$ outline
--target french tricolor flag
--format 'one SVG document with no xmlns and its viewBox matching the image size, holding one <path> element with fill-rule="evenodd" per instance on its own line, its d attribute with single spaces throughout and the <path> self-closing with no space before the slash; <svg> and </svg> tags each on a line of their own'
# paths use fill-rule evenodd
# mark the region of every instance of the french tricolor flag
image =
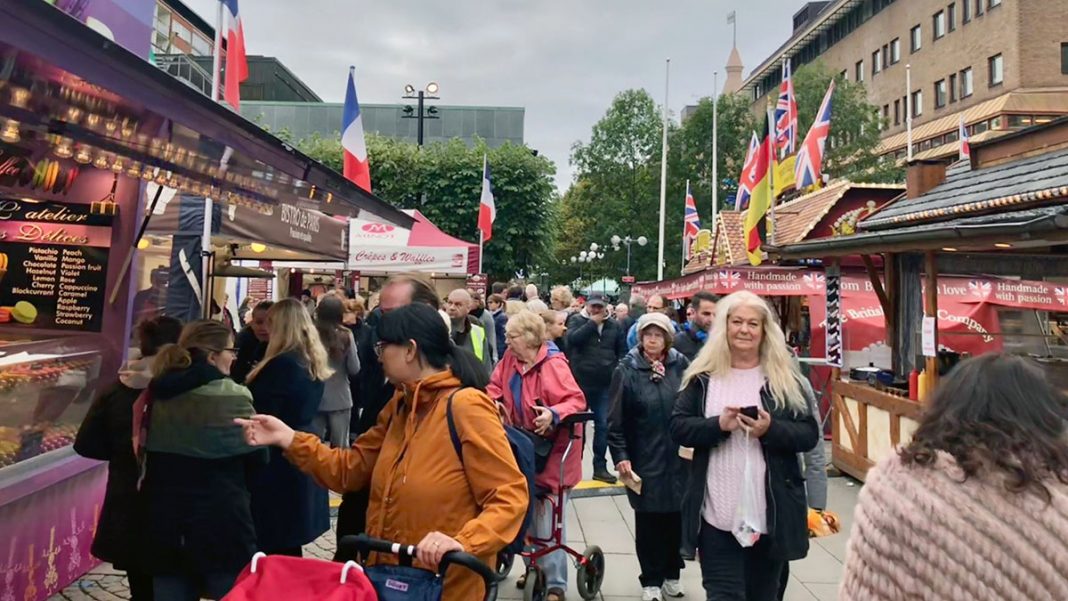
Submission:
<svg viewBox="0 0 1068 601">
<path fill-rule="evenodd" d="M 961 114 L 959 122 L 959 138 L 960 142 L 959 151 L 959 160 L 970 159 L 970 145 L 967 127 L 965 124 L 963 114 Z"/>
<path fill-rule="evenodd" d="M 249 74 L 245 48 L 243 29 L 238 8 L 238 0 L 221 0 L 225 8 L 227 46 L 225 70 L 224 98 L 235 110 L 239 110 L 240 100 L 240 84 L 248 79 Z"/>
<path fill-rule="evenodd" d="M 343 175 L 358 186 L 370 192 L 371 184 L 368 157 L 359 105 L 354 80 L 354 67 L 350 67 L 348 82 L 343 113 L 342 134 L 343 160 Z"/>
</svg>

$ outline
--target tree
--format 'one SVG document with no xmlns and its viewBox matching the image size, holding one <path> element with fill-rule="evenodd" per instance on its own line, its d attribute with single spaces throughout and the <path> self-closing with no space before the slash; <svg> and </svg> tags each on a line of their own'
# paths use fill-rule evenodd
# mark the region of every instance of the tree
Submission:
<svg viewBox="0 0 1068 601">
<path fill-rule="evenodd" d="M 508 279 L 519 269 L 529 271 L 534 264 L 551 262 L 557 211 L 552 178 L 556 170 L 548 158 L 535 156 L 528 147 L 509 144 L 492 149 L 480 141 L 471 148 L 459 139 L 419 147 L 414 144 L 369 134 L 366 138 L 374 194 L 400 208 L 419 210 L 438 227 L 450 235 L 473 242 L 478 242 L 477 220 L 482 181 L 483 156 L 487 156 L 491 167 L 497 213 L 492 239 L 485 245 L 484 270 L 494 278 Z M 314 135 L 296 144 L 302 152 L 336 170 L 342 171 L 342 152 L 339 135 L 325 137 Z"/>
<path fill-rule="evenodd" d="M 830 137 L 827 144 L 823 170 L 833 178 L 847 178 L 854 181 L 881 183 L 902 181 L 904 177 L 903 169 L 897 167 L 893 158 L 876 154 L 881 132 L 885 125 L 878 108 L 868 102 L 866 90 L 863 83 L 850 81 L 836 75 L 821 62 L 814 62 L 799 68 L 793 75 L 799 115 L 798 143 L 800 144 L 811 125 L 832 79 L 837 83 L 834 91 Z"/>
</svg>

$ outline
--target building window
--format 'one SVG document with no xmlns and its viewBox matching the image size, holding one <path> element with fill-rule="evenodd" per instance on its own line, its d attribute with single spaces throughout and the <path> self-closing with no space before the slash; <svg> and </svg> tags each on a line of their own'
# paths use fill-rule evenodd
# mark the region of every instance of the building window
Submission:
<svg viewBox="0 0 1068 601">
<path fill-rule="evenodd" d="M 912 93 L 912 117 L 915 118 L 921 116 L 923 112 L 923 97 L 922 90 L 917 90 Z"/>
<path fill-rule="evenodd" d="M 900 99 L 895 99 L 894 104 L 894 126 L 900 125 L 901 121 L 901 103 Z"/>
<path fill-rule="evenodd" d="M 951 32 L 956 30 L 956 4 L 955 2 L 947 6 L 947 18 L 948 30 Z"/>
<path fill-rule="evenodd" d="M 983 15 L 984 9 L 984 4 L 985 0 L 974 0 L 975 8 L 974 13 L 976 17 Z"/>
<path fill-rule="evenodd" d="M 958 74 L 951 74 L 949 77 L 949 82 L 948 86 L 949 90 L 949 101 L 952 103 L 957 101 L 958 97 Z"/>
<path fill-rule="evenodd" d="M 936 82 L 934 87 L 935 95 L 935 108 L 937 109 L 945 107 L 947 103 L 947 83 L 945 79 Z"/>
<path fill-rule="evenodd" d="M 989 69 L 989 85 L 992 87 L 1002 84 L 1004 75 L 1003 70 L 1003 56 L 999 54 L 988 59 Z"/>
<path fill-rule="evenodd" d="M 966 24 L 971 21 L 972 15 L 970 0 L 963 0 L 961 5 L 962 11 L 962 23 Z"/>
<path fill-rule="evenodd" d="M 962 99 L 970 97 L 974 93 L 973 82 L 973 75 L 972 68 L 970 67 L 960 72 L 960 77 L 961 81 L 960 88 L 960 96 Z"/>
<path fill-rule="evenodd" d="M 1068 75 L 1068 43 L 1061 43 L 1061 70 L 1063 75 Z"/>
<path fill-rule="evenodd" d="M 896 37 L 890 44 L 890 64 L 897 64 L 900 60 L 901 56 L 900 39 Z"/>
<path fill-rule="evenodd" d="M 920 25 L 917 25 L 911 29 L 911 52 L 914 53 L 918 51 L 922 48 L 922 29 Z"/>
<path fill-rule="evenodd" d="M 876 50 L 872 55 L 872 74 L 873 76 L 881 72 L 881 68 L 882 64 L 880 55 L 882 51 Z"/>
<path fill-rule="evenodd" d="M 197 34 L 194 34 L 192 40 L 192 49 L 194 55 L 204 56 L 208 56 L 212 55 L 212 42 Z"/>
<path fill-rule="evenodd" d="M 1003 1 L 999 0 L 989 0 L 988 5 L 988 9 L 992 9 L 1001 5 Z"/>
<path fill-rule="evenodd" d="M 946 26 L 945 11 L 940 11 L 933 16 L 933 39 L 938 40 L 946 35 Z"/>
<path fill-rule="evenodd" d="M 889 122 L 889 104 L 885 104 L 883 107 L 883 118 L 884 124 L 890 123 Z"/>
<path fill-rule="evenodd" d="M 864 63 L 862 59 L 855 64 L 855 80 L 858 82 L 864 82 Z"/>
</svg>

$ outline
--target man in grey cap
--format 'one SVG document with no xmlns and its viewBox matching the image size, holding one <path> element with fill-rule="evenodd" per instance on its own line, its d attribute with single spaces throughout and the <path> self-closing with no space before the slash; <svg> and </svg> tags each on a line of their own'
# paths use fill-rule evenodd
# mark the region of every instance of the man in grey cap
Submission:
<svg viewBox="0 0 1068 601">
<path fill-rule="evenodd" d="M 601 294 L 595 293 L 590 295 L 582 311 L 573 315 L 568 319 L 566 341 L 573 374 L 586 398 L 588 407 L 595 415 L 593 446 L 594 479 L 609 483 L 616 483 L 616 478 L 607 470 L 607 419 L 609 411 L 608 394 L 613 372 L 619 361 L 626 353 L 624 333 L 617 322 L 608 318 L 605 297 Z"/>
</svg>

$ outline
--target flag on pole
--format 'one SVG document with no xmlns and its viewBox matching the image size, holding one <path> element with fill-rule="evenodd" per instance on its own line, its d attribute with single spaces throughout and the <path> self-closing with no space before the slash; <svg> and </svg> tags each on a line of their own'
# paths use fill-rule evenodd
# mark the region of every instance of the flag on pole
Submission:
<svg viewBox="0 0 1068 601">
<path fill-rule="evenodd" d="M 736 22 L 736 11 L 731 10 L 727 15 L 727 24 L 735 24 Z"/>
<path fill-rule="evenodd" d="M 815 119 L 798 152 L 795 170 L 796 188 L 802 189 L 820 182 L 822 177 L 822 167 L 826 142 L 830 131 L 832 108 L 832 99 L 836 83 L 832 80 L 817 113 Z"/>
<path fill-rule="evenodd" d="M 343 162 L 343 175 L 358 186 L 370 192 L 371 184 L 368 157 L 361 114 L 354 81 L 354 66 L 350 68 L 343 112 L 342 134 Z"/>
<path fill-rule="evenodd" d="M 792 79 L 790 59 L 786 59 L 782 66 L 782 82 L 779 95 L 774 114 L 775 124 L 775 148 L 779 156 L 788 156 L 795 153 L 798 124 L 798 112 Z"/>
<path fill-rule="evenodd" d="M 745 215 L 744 232 L 747 254 L 751 265 L 761 265 L 763 258 L 762 248 L 767 236 L 767 216 L 772 203 L 771 174 L 774 152 L 773 125 L 766 117 L 763 130 L 763 140 L 754 154 L 755 158 L 752 170 L 754 180 L 749 207 Z"/>
<path fill-rule="evenodd" d="M 225 69 L 224 98 L 235 110 L 239 110 L 240 100 L 240 84 L 248 79 L 249 75 L 245 47 L 243 28 L 238 9 L 238 0 L 222 0 L 226 14 L 226 31 L 227 47 Z"/>
<path fill-rule="evenodd" d="M 492 236 L 492 226 L 496 216 L 495 202 L 491 178 L 490 168 L 488 164 L 488 158 L 484 156 L 484 169 L 478 219 L 478 227 L 482 236 L 482 242 L 489 241 Z"/>
<path fill-rule="evenodd" d="M 738 188 L 735 205 L 738 211 L 744 210 L 748 207 L 753 187 L 755 182 L 753 169 L 756 163 L 757 153 L 760 146 L 760 141 L 757 136 L 756 132 L 753 132 L 747 152 L 742 171 L 738 181 Z"/>
<path fill-rule="evenodd" d="M 960 141 L 959 156 L 960 160 L 970 159 L 970 146 L 968 132 L 967 128 L 965 124 L 963 114 L 960 116 L 959 127 L 959 137 Z"/>
<path fill-rule="evenodd" d="M 689 258 L 691 254 L 690 250 L 693 242 L 697 237 L 701 228 L 700 221 L 694 198 L 691 192 L 689 181 L 687 181 L 686 193 L 684 211 L 684 233 L 683 238 L 686 258 Z"/>
</svg>

